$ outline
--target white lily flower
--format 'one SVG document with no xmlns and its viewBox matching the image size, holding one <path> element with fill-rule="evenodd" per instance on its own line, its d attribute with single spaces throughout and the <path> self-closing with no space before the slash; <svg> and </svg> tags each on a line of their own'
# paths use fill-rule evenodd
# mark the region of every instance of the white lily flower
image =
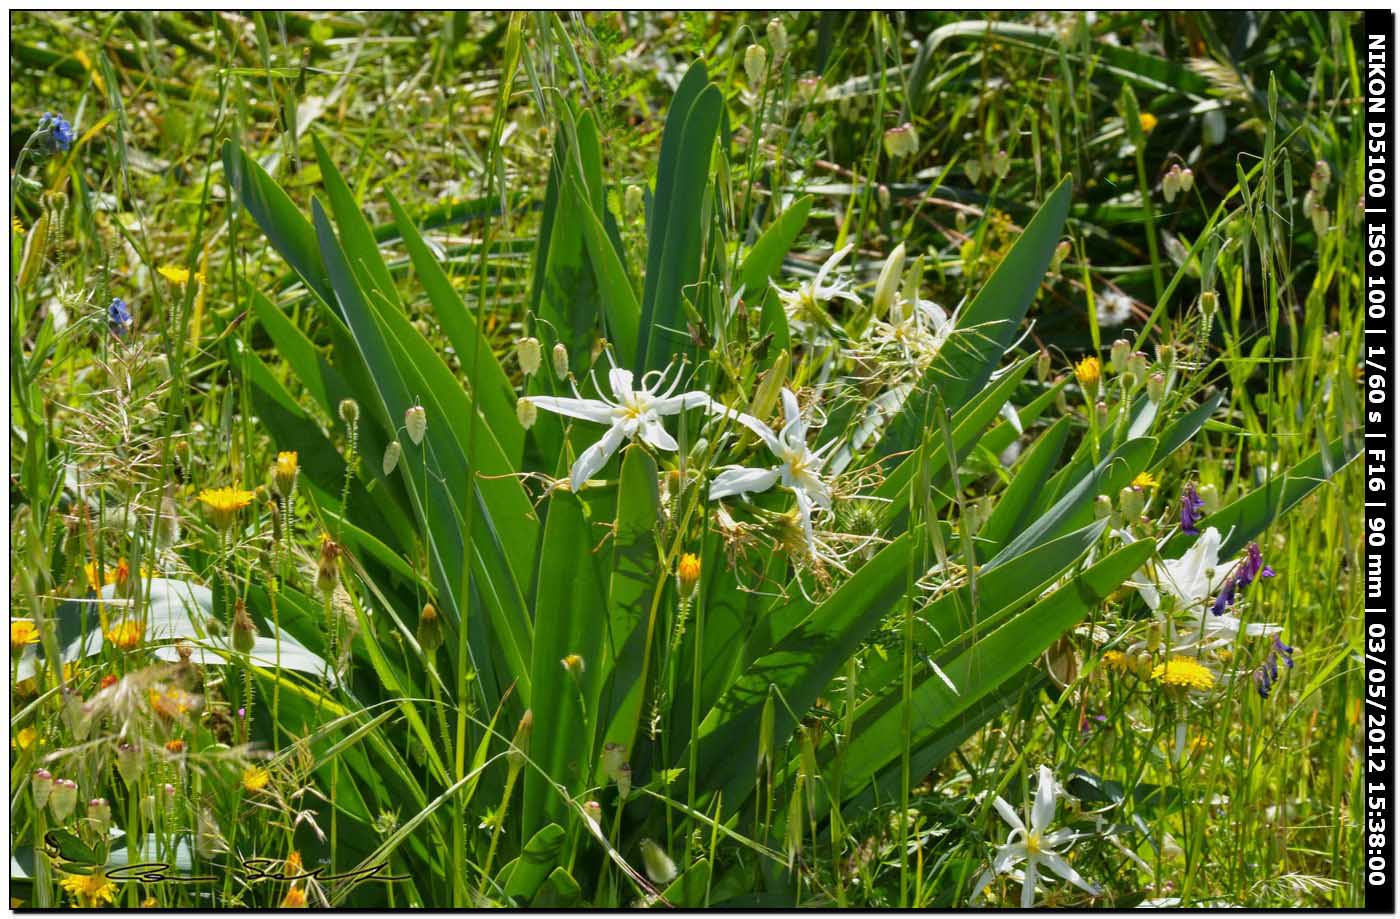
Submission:
<svg viewBox="0 0 1400 919">
<path fill-rule="evenodd" d="M 625 440 L 638 438 L 657 450 L 675 451 L 679 446 L 662 424 L 661 417 L 701 407 L 713 413 L 729 412 L 701 390 L 674 394 L 680 383 L 679 371 L 669 389 L 660 392 L 667 371 L 653 371 L 643 376 L 641 389 L 635 389 L 633 372 L 613 366 L 608 375 L 615 402 L 603 398 L 595 399 L 576 397 L 530 397 L 530 401 L 539 408 L 569 417 L 609 425 L 608 429 L 601 438 L 578 456 L 571 470 L 571 487 L 576 492 L 594 474 L 604 466 Z"/>
<path fill-rule="evenodd" d="M 872 321 L 869 334 L 870 342 L 878 348 L 888 348 L 896 351 L 905 359 L 911 361 L 915 370 L 921 372 L 936 356 L 955 329 L 957 318 L 932 301 L 920 298 L 913 301 L 897 300 L 890 308 L 888 320 L 880 319 Z"/>
<path fill-rule="evenodd" d="M 1049 826 L 1054 820 L 1060 788 L 1051 770 L 1041 765 L 1035 800 L 1031 809 L 1029 829 L 1013 808 L 1002 798 L 996 797 L 993 803 L 1000 816 L 1012 828 L 1006 843 L 997 848 L 990 867 L 981 877 L 972 893 L 974 899 L 999 874 L 1017 875 L 1014 866 L 1024 862 L 1021 908 L 1031 908 L 1034 904 L 1036 883 L 1042 866 L 1094 896 L 1101 895 L 1101 888 L 1088 882 L 1064 859 L 1061 847 L 1073 841 L 1077 833 L 1067 828 L 1050 831 Z"/>
<path fill-rule="evenodd" d="M 835 299 L 844 299 L 859 304 L 859 298 L 849 289 L 849 281 L 843 279 L 827 284 L 827 277 L 847 254 L 853 249 L 853 243 L 835 252 L 821 267 L 813 279 L 800 282 L 795 290 L 786 290 L 771 282 L 792 326 L 799 330 L 815 323 L 825 328 L 831 326 L 831 320 L 822 305 Z"/>
<path fill-rule="evenodd" d="M 779 465 L 765 469 L 734 467 L 720 472 L 712 482 L 709 494 L 711 500 L 742 494 L 767 491 L 777 483 L 794 492 L 801 522 L 809 548 L 816 554 L 811 518 L 813 508 L 831 509 L 831 492 L 819 474 L 833 441 L 814 453 L 806 445 L 807 428 L 801 417 L 798 401 L 790 389 L 784 388 L 781 392 L 785 423 L 781 431 L 776 433 L 760 420 L 744 413 L 736 413 L 735 419 L 759 436 L 775 457 L 780 460 Z"/>
</svg>

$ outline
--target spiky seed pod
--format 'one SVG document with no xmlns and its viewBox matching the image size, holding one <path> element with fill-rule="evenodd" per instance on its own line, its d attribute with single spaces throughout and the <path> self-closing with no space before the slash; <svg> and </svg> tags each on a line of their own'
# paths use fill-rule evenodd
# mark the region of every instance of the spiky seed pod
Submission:
<svg viewBox="0 0 1400 919">
<path fill-rule="evenodd" d="M 235 650 L 242 654 L 249 654 L 255 645 L 256 635 L 256 627 L 248 612 L 246 605 L 241 598 L 234 600 L 234 615 L 232 627 L 232 639 Z"/>
</svg>

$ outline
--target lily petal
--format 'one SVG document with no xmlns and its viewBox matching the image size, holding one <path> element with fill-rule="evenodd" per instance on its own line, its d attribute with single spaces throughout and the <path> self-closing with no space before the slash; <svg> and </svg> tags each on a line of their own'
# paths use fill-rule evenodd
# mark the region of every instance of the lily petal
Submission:
<svg viewBox="0 0 1400 919">
<path fill-rule="evenodd" d="M 711 500 L 742 494 L 762 492 L 771 488 L 778 481 L 780 469 L 758 469 L 738 467 L 721 471 L 712 482 L 709 494 Z"/>
<path fill-rule="evenodd" d="M 993 802 L 994 806 L 1004 821 L 1011 827 L 1024 833 L 1026 828 L 1020 816 L 1011 805 L 998 795 Z"/>
<path fill-rule="evenodd" d="M 1039 778 L 1036 795 L 1031 814 L 1031 832 L 1036 833 L 1043 833 L 1054 820 L 1056 805 L 1057 782 L 1049 767 L 1042 765 L 1039 770 Z"/>
<path fill-rule="evenodd" d="M 584 483 L 607 463 L 626 437 L 626 433 L 621 425 L 613 424 L 600 440 L 596 442 L 578 456 L 571 473 L 571 487 L 574 492 L 578 492 Z"/>
<path fill-rule="evenodd" d="M 1096 885 L 1089 883 L 1065 860 L 1060 855 L 1048 852 L 1042 852 L 1038 857 L 1039 861 L 1056 874 L 1094 896 L 1102 894 L 1102 889 Z"/>
<path fill-rule="evenodd" d="M 574 418 L 610 425 L 613 419 L 612 407 L 606 403 L 599 400 L 576 398 L 532 396 L 529 399 L 537 408 Z"/>
<path fill-rule="evenodd" d="M 681 394 L 658 399 L 650 404 L 653 411 L 660 415 L 672 415 L 693 408 L 704 407 L 712 411 L 724 411 L 723 407 L 718 405 L 708 394 L 702 391 L 690 391 Z"/>
<path fill-rule="evenodd" d="M 742 412 L 732 412 L 735 420 L 758 436 L 765 444 L 773 455 L 779 459 L 783 459 L 783 446 L 776 435 L 764 422 L 753 416 Z"/>
<path fill-rule="evenodd" d="M 1021 899 L 1021 908 L 1026 909 L 1033 907 L 1035 896 L 1035 886 L 1038 874 L 1037 867 L 1038 857 L 1028 859 L 1025 871 Z"/>
<path fill-rule="evenodd" d="M 624 368 L 612 367 L 608 373 L 610 385 L 616 398 L 621 402 L 627 399 L 633 394 L 633 375 L 631 371 Z"/>
<path fill-rule="evenodd" d="M 639 433 L 642 441 L 659 450 L 674 451 L 678 449 L 678 444 L 674 439 L 665 429 L 658 418 L 653 415 L 648 415 L 642 422 Z"/>
</svg>

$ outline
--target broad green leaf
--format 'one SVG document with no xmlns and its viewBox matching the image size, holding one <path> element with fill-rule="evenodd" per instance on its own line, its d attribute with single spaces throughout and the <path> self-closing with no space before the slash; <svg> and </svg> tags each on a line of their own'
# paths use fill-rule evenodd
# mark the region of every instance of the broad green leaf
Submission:
<svg viewBox="0 0 1400 919">
<path fill-rule="evenodd" d="M 1014 342 L 1021 323 L 1039 288 L 1063 229 L 1071 194 L 1071 181 L 1066 177 L 1051 193 L 970 304 L 959 315 L 955 332 L 946 340 L 940 352 L 886 430 L 875 452 L 884 457 L 917 448 L 924 439 L 924 422 L 934 390 L 939 391 L 948 409 L 956 414 L 970 398 L 982 391 L 1005 351 Z"/>
<path fill-rule="evenodd" d="M 740 266 L 739 279 L 746 299 L 754 303 L 767 292 L 770 280 L 780 272 L 783 262 L 806 223 L 814 200 L 811 195 L 805 195 L 790 204 L 770 225 L 747 252 Z"/>
<path fill-rule="evenodd" d="M 1012 533 L 1019 532 L 1023 527 L 1034 499 L 1044 487 L 1061 455 L 1070 431 L 1070 417 L 1062 417 L 1042 434 L 1020 462 L 1010 484 L 1002 494 L 995 509 L 978 533 L 978 539 L 998 548 L 1003 546 Z"/>
<path fill-rule="evenodd" d="M 501 869 L 496 881 L 507 895 L 527 904 L 536 894 L 552 869 L 563 859 L 565 832 L 557 823 L 551 823 L 539 830 L 526 844 L 519 856 Z"/>
</svg>

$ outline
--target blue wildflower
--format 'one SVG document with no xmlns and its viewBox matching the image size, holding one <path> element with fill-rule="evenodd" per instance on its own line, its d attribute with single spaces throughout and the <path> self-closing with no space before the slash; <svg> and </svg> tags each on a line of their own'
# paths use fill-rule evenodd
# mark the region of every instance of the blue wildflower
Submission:
<svg viewBox="0 0 1400 919">
<path fill-rule="evenodd" d="M 1253 675 L 1257 690 L 1261 698 L 1265 699 L 1269 698 L 1273 681 L 1269 676 L 1268 672 L 1263 666 L 1255 670 Z"/>
<path fill-rule="evenodd" d="M 1182 495 L 1180 515 L 1181 528 L 1183 532 L 1192 535 L 1199 535 L 1197 524 L 1204 515 L 1205 502 L 1199 495 L 1193 485 L 1188 484 Z"/>
<path fill-rule="evenodd" d="M 1284 659 L 1285 665 L 1288 669 L 1292 669 L 1294 665 L 1292 654 L 1295 649 L 1291 646 L 1284 644 L 1276 634 L 1273 639 L 1274 652 L 1270 653 L 1276 653 Z"/>
<path fill-rule="evenodd" d="M 63 116 L 45 112 L 39 123 L 39 131 L 46 133 L 48 142 L 52 152 L 65 152 L 70 149 L 76 138 L 75 134 L 70 124 Z"/>
<path fill-rule="evenodd" d="M 107 315 L 109 327 L 113 333 L 119 336 L 124 335 L 132 326 L 133 318 L 126 303 L 120 298 L 114 298 L 107 310 Z"/>
<path fill-rule="evenodd" d="M 1219 616 L 1234 602 L 1237 592 L 1246 588 L 1258 578 L 1270 578 L 1276 576 L 1276 572 L 1262 560 L 1262 552 L 1257 543 L 1251 543 L 1248 548 L 1246 558 L 1239 563 L 1226 579 L 1212 606 L 1212 614 Z M 1183 509 L 1183 521 L 1186 513 Z"/>
</svg>

